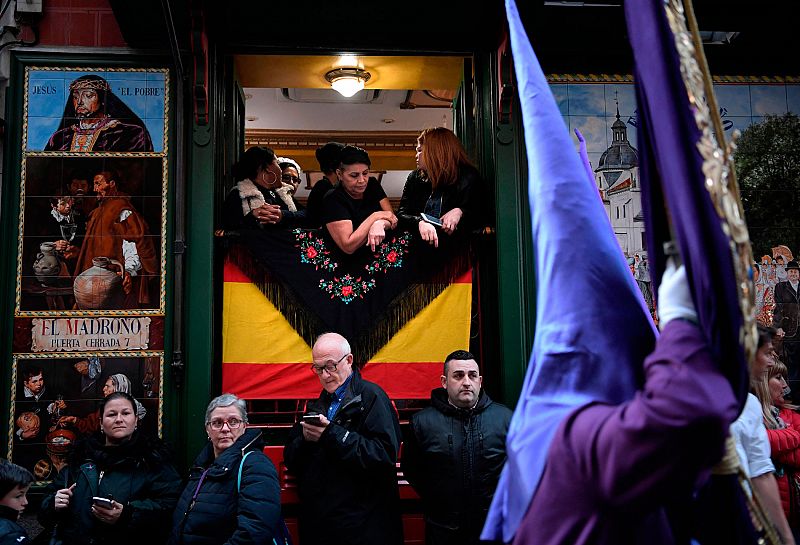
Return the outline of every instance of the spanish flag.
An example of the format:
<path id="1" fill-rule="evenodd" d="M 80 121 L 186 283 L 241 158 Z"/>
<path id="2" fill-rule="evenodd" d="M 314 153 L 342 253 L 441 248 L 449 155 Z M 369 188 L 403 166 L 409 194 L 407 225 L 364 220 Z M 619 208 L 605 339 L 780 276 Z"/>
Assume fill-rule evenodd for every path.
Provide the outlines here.
<path id="1" fill-rule="evenodd" d="M 293 328 L 286 319 L 239 267 L 229 260 L 224 267 L 224 282 L 222 328 L 222 389 L 247 399 L 305 399 L 318 397 L 320 382 L 311 370 L 311 347 Z M 362 370 L 364 378 L 378 383 L 392 399 L 427 399 L 432 389 L 438 387 L 444 358 L 450 351 L 469 348 L 472 293 L 472 269 L 458 277 L 404 326 L 372 357 Z"/>

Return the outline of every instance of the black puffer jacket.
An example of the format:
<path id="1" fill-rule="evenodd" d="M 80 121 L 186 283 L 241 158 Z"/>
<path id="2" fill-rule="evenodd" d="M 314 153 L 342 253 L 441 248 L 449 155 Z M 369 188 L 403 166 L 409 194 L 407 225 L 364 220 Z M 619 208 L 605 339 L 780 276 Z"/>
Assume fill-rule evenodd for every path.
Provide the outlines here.
<path id="1" fill-rule="evenodd" d="M 57 523 L 57 534 L 66 545 L 79 544 L 121 544 L 160 543 L 166 538 L 172 512 L 176 504 L 180 488 L 180 477 L 171 464 L 169 454 L 161 442 L 134 432 L 131 440 L 119 446 L 106 447 L 102 435 L 92 436 L 78 444 L 72 458 L 76 464 L 64 468 L 50 486 L 41 506 L 39 518 L 47 528 Z M 121 517 L 115 525 L 104 524 L 91 514 L 92 496 L 109 497 L 124 505 Z M 56 491 L 75 484 L 68 510 L 56 511 L 54 502 Z"/>
<path id="2" fill-rule="evenodd" d="M 17 522 L 19 512 L 6 506 L 0 506 L 0 545 L 18 545 L 30 543 L 28 536 L 24 529 Z"/>
<path id="3" fill-rule="evenodd" d="M 280 492 L 277 473 L 273 463 L 264 455 L 260 430 L 247 429 L 238 440 L 215 459 L 212 444 L 207 444 L 196 459 L 188 480 L 175 510 L 170 545 L 188 545 L 251 544 L 271 544 L 280 520 Z M 237 485 L 239 470 L 244 454 L 250 451 L 242 467 L 241 486 L 237 493 Z M 192 501 L 197 491 L 196 500 Z"/>
<path id="4" fill-rule="evenodd" d="M 483 390 L 474 409 L 460 409 L 450 404 L 444 387 L 431 391 L 431 406 L 414 415 L 403 449 L 402 468 L 407 479 L 421 496 L 426 519 L 426 530 L 429 545 L 448 543 L 468 544 L 476 543 L 484 522 L 506 457 L 505 442 L 512 412 L 508 408 L 491 400 Z"/>
<path id="5" fill-rule="evenodd" d="M 297 476 L 301 501 L 300 526 L 302 545 L 371 545 L 393 545 L 402 543 L 402 530 L 397 481 L 396 463 L 401 437 L 398 420 L 390 401 L 384 391 L 376 384 L 363 380 L 358 372 L 355 371 L 339 409 L 317 443 L 305 441 L 299 423 L 292 429 L 290 440 L 285 449 L 285 460 L 290 470 Z M 309 413 L 326 414 L 331 402 L 331 395 L 323 391 L 319 399 L 308 405 Z"/>

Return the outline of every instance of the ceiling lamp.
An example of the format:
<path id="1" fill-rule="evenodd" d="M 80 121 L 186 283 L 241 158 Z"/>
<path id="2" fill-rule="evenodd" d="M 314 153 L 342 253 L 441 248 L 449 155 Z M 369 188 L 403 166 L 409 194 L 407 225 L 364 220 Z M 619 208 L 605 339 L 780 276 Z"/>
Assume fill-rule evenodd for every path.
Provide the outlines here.
<path id="1" fill-rule="evenodd" d="M 364 88 L 366 82 L 371 78 L 371 74 L 364 69 L 351 67 L 345 68 L 337 68 L 326 73 L 324 78 L 331 84 L 332 88 L 345 97 L 351 97 Z"/>

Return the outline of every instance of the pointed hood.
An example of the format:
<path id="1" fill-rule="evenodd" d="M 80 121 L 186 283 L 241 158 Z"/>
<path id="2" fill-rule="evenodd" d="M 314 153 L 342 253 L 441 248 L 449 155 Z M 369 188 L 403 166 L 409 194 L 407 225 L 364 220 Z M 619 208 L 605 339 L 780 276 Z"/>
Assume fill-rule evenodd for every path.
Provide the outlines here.
<path id="1" fill-rule="evenodd" d="M 579 142 L 579 155 L 586 171 L 588 177 L 594 185 L 594 175 L 589 158 L 586 144 L 585 139 L 580 131 L 575 127 L 574 132 Z"/>
<path id="2" fill-rule="evenodd" d="M 528 189 L 533 234 L 537 288 L 536 331 L 530 362 L 507 438 L 507 461 L 481 538 L 511 540 L 529 505 L 541 478 L 551 440 L 563 419 L 577 408 L 594 401 L 617 404 L 631 398 L 643 381 L 643 360 L 654 348 L 656 330 L 624 258 L 594 184 L 578 155 L 520 20 L 514 0 L 505 1 L 524 125 L 529 175 Z"/>

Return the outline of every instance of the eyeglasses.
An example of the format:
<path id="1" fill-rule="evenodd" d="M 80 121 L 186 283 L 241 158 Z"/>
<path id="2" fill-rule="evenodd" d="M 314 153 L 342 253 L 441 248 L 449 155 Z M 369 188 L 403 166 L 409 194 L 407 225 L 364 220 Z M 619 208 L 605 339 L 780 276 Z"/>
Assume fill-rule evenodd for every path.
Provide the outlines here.
<path id="1" fill-rule="evenodd" d="M 300 179 L 298 176 L 294 176 L 289 174 L 283 174 L 281 177 L 282 181 L 291 181 L 296 183 L 300 183 Z"/>
<path id="2" fill-rule="evenodd" d="M 232 418 L 228 420 L 220 420 L 216 419 L 206 423 L 214 430 L 217 431 L 223 430 L 222 429 L 226 423 L 230 429 L 237 429 L 242 425 L 243 421 L 236 418 Z"/>
<path id="3" fill-rule="evenodd" d="M 334 362 L 328 362 L 323 366 L 319 366 L 312 364 L 309 368 L 319 376 L 321 376 L 325 370 L 330 374 L 336 372 L 338 364 L 345 358 L 351 354 L 349 352 L 341 357 L 338 361 Z"/>

